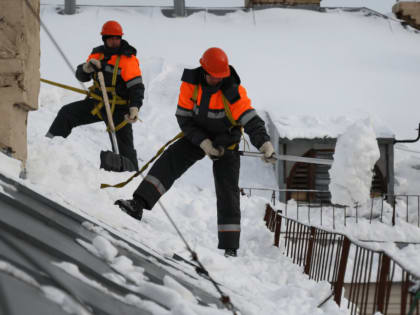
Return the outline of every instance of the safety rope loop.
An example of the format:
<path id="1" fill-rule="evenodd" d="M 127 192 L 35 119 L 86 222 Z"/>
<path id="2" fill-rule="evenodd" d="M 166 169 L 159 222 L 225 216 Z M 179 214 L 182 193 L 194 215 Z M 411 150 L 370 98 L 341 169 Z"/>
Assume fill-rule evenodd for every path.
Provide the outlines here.
<path id="1" fill-rule="evenodd" d="M 196 267 L 195 270 L 198 274 L 207 276 L 208 278 L 209 274 L 208 271 L 205 269 L 199 268 L 201 267 Z"/>
<path id="2" fill-rule="evenodd" d="M 223 304 L 228 310 L 232 311 L 233 315 L 237 314 L 234 306 L 230 300 L 230 297 L 223 292 L 220 287 L 218 283 L 211 277 L 209 272 L 207 271 L 198 258 L 198 257 L 197 253 L 191 250 L 189 246 L 186 242 L 184 237 L 182 237 L 182 238 L 186 244 L 187 250 L 189 250 L 192 257 L 195 257 L 194 261 L 198 264 L 198 267 L 196 267 L 196 272 L 199 274 L 205 274 L 210 282 L 211 282 L 217 291 L 220 295 L 220 300 Z M 180 230 L 176 227 L 175 227 L 178 232 Z M 169 214 L 168 214 L 164 211 L 168 217 L 169 217 Z M 171 223 L 172 222 L 174 221 L 170 219 Z M 161 207 L 163 206 L 161 203 Z"/>
<path id="3" fill-rule="evenodd" d="M 160 199 L 158 199 L 158 203 L 169 221 L 184 244 L 187 250 L 190 254 L 192 258 L 197 264 L 196 270 L 198 274 L 206 274 L 207 278 L 213 285 L 219 294 L 220 294 L 222 303 L 228 310 L 232 311 L 233 315 L 237 315 L 235 309 L 228 296 L 224 294 L 217 282 L 210 276 L 210 274 L 199 260 L 198 255 L 190 246 L 178 227 L 175 222 L 169 214 L 164 205 Z M 183 133 L 181 133 L 177 136 L 183 136 Z M 176 137 L 169 142 L 167 144 L 176 139 Z M 160 151 L 164 149 L 165 145 Z M 144 181 L 144 176 L 142 175 L 143 179 Z"/>
<path id="4" fill-rule="evenodd" d="M 220 299 L 223 304 L 225 305 L 228 310 L 233 311 L 231 312 L 235 315 L 237 314 L 235 309 L 233 305 L 230 300 L 230 297 L 225 295 L 222 295 Z"/>
<path id="5" fill-rule="evenodd" d="M 227 309 L 232 311 L 234 315 L 236 314 L 235 308 L 234 307 L 230 300 L 230 297 L 226 295 L 225 294 L 221 289 L 219 285 L 210 275 L 210 274 L 199 260 L 198 255 L 195 251 L 191 250 L 191 249 L 183 236 L 181 238 L 183 239 L 187 249 L 190 253 L 193 261 L 197 263 L 198 265 L 195 269 L 198 274 L 202 274 L 205 275 L 215 288 L 220 295 L 221 296 L 220 301 L 224 304 Z M 172 223 L 175 224 L 173 221 L 166 212 L 166 210 L 164 210 L 164 211 L 169 218 Z M 179 229 L 175 226 L 174 226 L 176 230 L 180 233 Z M 163 207 L 162 203 L 160 207 Z"/>
<path id="6" fill-rule="evenodd" d="M 191 258 L 192 260 L 197 262 L 198 260 L 198 256 L 196 252 L 194 251 L 192 251 L 191 254 Z"/>

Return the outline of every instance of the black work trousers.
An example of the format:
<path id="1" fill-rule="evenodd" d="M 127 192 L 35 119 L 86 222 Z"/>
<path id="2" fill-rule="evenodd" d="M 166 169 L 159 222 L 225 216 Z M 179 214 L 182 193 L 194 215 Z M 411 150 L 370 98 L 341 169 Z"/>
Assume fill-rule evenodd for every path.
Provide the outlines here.
<path id="1" fill-rule="evenodd" d="M 240 230 L 240 221 L 241 217 L 240 208 L 240 194 L 238 184 L 239 180 L 240 158 L 238 151 L 229 151 L 228 149 L 220 159 L 213 161 L 213 172 L 215 184 L 217 200 L 217 212 L 218 234 L 219 243 L 217 248 L 224 249 L 230 248 L 235 249 L 239 248 Z M 188 139 L 182 138 L 169 147 L 155 163 L 145 178 L 141 183 L 133 195 L 134 199 L 139 199 L 146 207 L 146 209 L 152 209 L 162 195 L 169 190 L 175 181 L 189 168 L 197 161 L 203 158 L 205 155 L 202 149 L 194 145 Z"/>
<path id="2" fill-rule="evenodd" d="M 61 136 L 65 138 L 70 135 L 72 129 L 78 126 L 100 122 L 101 120 L 98 116 L 91 113 L 98 101 L 88 98 L 83 100 L 74 102 L 66 105 L 61 108 L 51 126 L 48 132 L 55 136 Z M 138 169 L 138 163 L 136 150 L 134 149 L 132 125 L 129 123 L 116 132 L 117 143 L 120 155 L 121 155 L 127 158 L 132 162 L 136 169 Z M 124 115 L 128 113 L 128 106 L 117 105 L 113 114 L 113 119 L 115 127 L 125 119 Z M 101 110 L 101 114 L 107 124 L 107 118 L 105 110 L 105 106 L 103 106 Z"/>

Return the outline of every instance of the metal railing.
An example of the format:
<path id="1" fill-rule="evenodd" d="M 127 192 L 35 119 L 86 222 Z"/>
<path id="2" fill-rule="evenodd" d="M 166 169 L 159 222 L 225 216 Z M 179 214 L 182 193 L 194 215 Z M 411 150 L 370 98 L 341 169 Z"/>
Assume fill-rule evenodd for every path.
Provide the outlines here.
<path id="1" fill-rule="evenodd" d="M 358 242 L 351 240 L 345 235 L 320 229 L 283 216 L 281 211 L 276 211 L 267 203 L 264 219 L 269 230 L 274 232 L 274 246 L 283 248 L 285 255 L 291 258 L 293 262 L 303 267 L 303 271 L 312 279 L 319 281 L 324 280 L 330 282 L 335 302 L 341 306 L 343 293 L 347 301 L 347 306 L 352 314 L 373 314 L 380 312 L 385 315 L 398 314 L 420 314 L 420 306 L 417 298 L 420 294 L 418 280 L 420 276 L 405 268 L 403 264 L 382 251 L 374 250 Z"/>
<path id="2" fill-rule="evenodd" d="M 420 195 L 398 194 L 386 194 L 379 196 L 372 197 L 367 205 L 361 205 L 356 203 L 352 206 L 332 204 L 329 202 L 319 201 L 301 200 L 300 196 L 307 195 L 308 193 L 329 194 L 329 191 L 319 190 L 275 189 L 277 188 L 256 188 L 244 187 L 240 189 L 242 195 L 251 196 L 254 191 L 266 192 L 266 197 L 270 198 L 273 205 L 279 202 L 280 194 L 287 192 L 294 193 L 298 200 L 290 199 L 284 203 L 280 203 L 284 206 L 284 215 L 302 222 L 310 224 L 314 223 L 322 226 L 330 224 L 333 229 L 336 229 L 337 225 L 347 226 L 348 220 L 358 223 L 361 218 L 367 219 L 371 223 L 375 220 L 395 226 L 397 217 L 420 228 Z"/>

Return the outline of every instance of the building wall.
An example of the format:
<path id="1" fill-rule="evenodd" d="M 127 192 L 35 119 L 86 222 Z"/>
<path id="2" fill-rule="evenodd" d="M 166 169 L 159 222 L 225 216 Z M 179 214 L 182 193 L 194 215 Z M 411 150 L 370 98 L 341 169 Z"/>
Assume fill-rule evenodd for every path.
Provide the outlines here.
<path id="1" fill-rule="evenodd" d="M 0 150 L 10 153 L 14 157 L 20 160 L 26 160 L 27 154 L 27 123 L 28 111 L 38 109 L 38 97 L 40 82 L 40 75 L 39 71 L 40 63 L 40 28 L 39 23 L 28 7 L 25 0 L 2 0 L 0 4 L 0 115 Z M 39 16 L 40 0 L 28 0 Z"/>
<path id="2" fill-rule="evenodd" d="M 393 13 L 400 19 L 402 19 L 406 21 L 409 25 L 418 29 L 420 29 L 420 2 L 410 1 L 398 1 L 393 7 Z"/>

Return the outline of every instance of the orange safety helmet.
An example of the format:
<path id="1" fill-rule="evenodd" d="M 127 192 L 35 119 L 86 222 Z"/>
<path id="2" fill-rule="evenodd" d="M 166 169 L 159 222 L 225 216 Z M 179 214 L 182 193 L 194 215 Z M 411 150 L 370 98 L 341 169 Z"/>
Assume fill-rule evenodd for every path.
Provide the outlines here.
<path id="1" fill-rule="evenodd" d="M 111 20 L 105 23 L 102 28 L 101 35 L 106 36 L 122 36 L 123 34 L 122 28 L 120 24 L 117 21 Z"/>
<path id="2" fill-rule="evenodd" d="M 229 65 L 228 58 L 225 52 L 221 48 L 213 47 L 208 49 L 204 52 L 202 57 L 200 60 L 201 65 L 207 73 L 214 77 L 219 78 L 225 78 L 230 76 L 230 70 Z"/>

